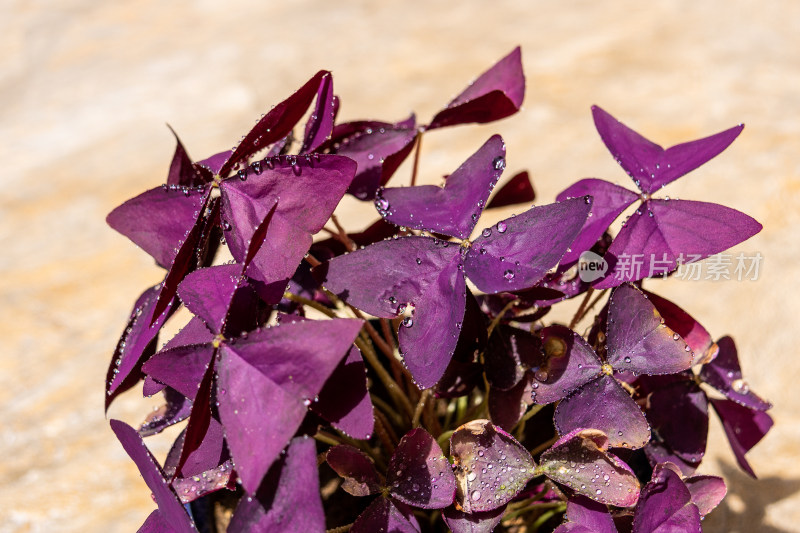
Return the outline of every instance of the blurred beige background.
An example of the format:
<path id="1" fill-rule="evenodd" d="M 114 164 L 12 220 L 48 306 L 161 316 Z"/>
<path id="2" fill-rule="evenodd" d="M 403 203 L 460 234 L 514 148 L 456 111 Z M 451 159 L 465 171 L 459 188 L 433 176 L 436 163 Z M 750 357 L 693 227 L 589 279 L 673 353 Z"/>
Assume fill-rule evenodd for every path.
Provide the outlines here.
<path id="1" fill-rule="evenodd" d="M 108 361 L 136 295 L 162 275 L 147 255 L 105 226 L 104 216 L 120 202 L 164 181 L 174 145 L 166 121 L 180 134 L 193 159 L 230 147 L 269 106 L 283 99 L 320 68 L 331 69 L 343 103 L 340 118 L 402 119 L 413 109 L 424 122 L 479 73 L 520 43 L 528 85 L 524 111 L 498 124 L 436 132 L 426 137 L 421 172 L 427 182 L 453 170 L 492 133 L 502 132 L 508 146 L 508 175 L 526 167 L 533 175 L 540 202 L 548 202 L 574 179 L 593 175 L 624 183 L 627 179 L 595 134 L 589 108 L 595 102 L 656 142 L 668 146 L 746 122 L 744 133 L 722 156 L 664 191 L 674 197 L 717 201 L 748 213 L 764 224 L 764 232 L 734 250 L 765 256 L 758 281 L 673 282 L 648 285 L 685 306 L 717 337 L 730 333 L 736 338 L 751 387 L 774 402 L 775 429 L 748 456 L 761 479 L 753 482 L 737 469 L 717 422 L 712 422 L 713 449 L 702 471 L 726 473 L 732 496 L 705 521 L 707 531 L 800 532 L 800 397 L 796 393 L 800 367 L 797 355 L 800 188 L 800 3 L 789 1 L 546 1 L 444 2 L 298 0 L 281 2 L 137 1 L 104 3 L 86 0 L 36 2 L 6 0 L 0 4 L 0 372 L 0 531 L 134 532 L 154 506 L 147 489 L 109 429 L 103 413 L 103 383 Z M 113 407 L 111 415 L 137 423 L 157 401 L 140 399 L 133 392 Z M 370 205 L 342 214 L 354 230 L 367 224 Z M 154 443 L 157 454 L 165 453 L 164 443 Z M 395 179 L 407 180 L 407 166 Z"/>

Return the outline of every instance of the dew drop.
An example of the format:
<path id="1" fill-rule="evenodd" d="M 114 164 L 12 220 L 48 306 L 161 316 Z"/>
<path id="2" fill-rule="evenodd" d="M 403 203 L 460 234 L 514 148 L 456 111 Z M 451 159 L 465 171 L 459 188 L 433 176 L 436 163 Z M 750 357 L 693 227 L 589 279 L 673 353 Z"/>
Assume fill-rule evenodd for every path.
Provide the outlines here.
<path id="1" fill-rule="evenodd" d="M 389 202 L 385 198 L 379 197 L 375 199 L 375 205 L 379 210 L 384 211 L 388 210 L 389 206 Z"/>
<path id="2" fill-rule="evenodd" d="M 493 168 L 496 170 L 502 170 L 505 168 L 506 164 L 505 160 L 503 156 L 497 156 L 493 161 Z"/>
<path id="3" fill-rule="evenodd" d="M 502 221 L 497 223 L 497 231 L 500 233 L 505 233 L 507 229 L 507 224 L 504 222 Z"/>
<path id="4" fill-rule="evenodd" d="M 409 328 L 413 326 L 413 320 L 411 317 L 407 317 L 403 319 L 402 324 L 404 327 Z"/>
<path id="5" fill-rule="evenodd" d="M 471 493 L 471 499 L 474 501 L 476 501 L 480 499 L 481 495 L 480 491 L 476 490 Z"/>
<path id="6" fill-rule="evenodd" d="M 491 234 L 491 229 L 489 228 L 485 228 L 482 232 L 483 237 L 489 237 Z"/>
<path id="7" fill-rule="evenodd" d="M 510 270 L 506 270 L 503 275 L 505 279 L 510 281 L 510 280 L 514 279 L 515 275 L 513 271 L 509 269 Z"/>

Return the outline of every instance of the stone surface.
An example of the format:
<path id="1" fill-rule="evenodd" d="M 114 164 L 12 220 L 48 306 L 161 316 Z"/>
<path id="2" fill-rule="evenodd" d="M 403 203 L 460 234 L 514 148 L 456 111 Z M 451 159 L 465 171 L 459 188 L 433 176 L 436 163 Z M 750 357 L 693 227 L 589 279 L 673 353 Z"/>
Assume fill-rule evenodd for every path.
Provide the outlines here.
<path id="1" fill-rule="evenodd" d="M 671 186 L 665 193 L 682 198 L 712 199 L 749 213 L 765 225 L 764 232 L 733 250 L 765 256 L 758 281 L 674 281 L 647 285 L 684 305 L 718 337 L 730 332 L 736 339 L 750 386 L 774 402 L 775 429 L 748 457 L 762 480 L 752 482 L 736 469 L 716 423 L 712 423 L 714 454 L 703 470 L 729 475 L 732 496 L 704 522 L 707 531 L 792 532 L 800 519 L 800 472 L 796 444 L 800 435 L 800 399 L 795 390 L 800 371 L 795 339 L 800 300 L 795 284 L 800 252 L 793 229 L 800 223 L 798 143 L 800 136 L 800 3 L 710 0 L 528 2 L 498 1 L 488 4 L 434 1 L 428 3 L 300 0 L 293 2 L 99 2 L 62 0 L 46 6 L 11 0 L 0 5 L 0 181 L 0 415 L 0 531 L 134 531 L 154 506 L 145 486 L 110 430 L 103 414 L 103 381 L 109 358 L 136 295 L 161 274 L 148 257 L 106 226 L 103 217 L 120 202 L 164 181 L 174 144 L 165 122 L 174 126 L 195 159 L 232 146 L 253 121 L 322 67 L 333 70 L 344 118 L 401 119 L 413 108 L 424 122 L 474 77 L 519 43 L 529 86 L 523 112 L 499 124 L 432 133 L 426 137 L 421 172 L 425 182 L 438 182 L 495 131 L 503 134 L 508 146 L 508 174 L 526 167 L 534 177 L 540 201 L 547 202 L 575 178 L 594 176 L 624 182 L 627 178 L 610 157 L 594 131 L 589 108 L 595 102 L 658 143 L 669 145 L 746 122 L 744 134 L 718 159 Z M 110 414 L 136 424 L 155 401 L 125 396 Z M 351 229 L 367 225 L 373 208 L 348 202 L 342 216 Z M 160 458 L 166 453 L 165 440 L 152 445 Z M 408 166 L 396 178 L 407 179 Z"/>

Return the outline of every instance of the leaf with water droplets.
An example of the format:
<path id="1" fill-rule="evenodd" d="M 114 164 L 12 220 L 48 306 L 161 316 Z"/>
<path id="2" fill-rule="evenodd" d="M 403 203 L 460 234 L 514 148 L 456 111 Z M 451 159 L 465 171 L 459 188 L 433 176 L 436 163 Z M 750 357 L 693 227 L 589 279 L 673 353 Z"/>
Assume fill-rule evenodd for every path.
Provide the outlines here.
<path id="1" fill-rule="evenodd" d="M 594 284 L 595 288 L 602 289 L 610 288 L 625 282 L 666 274 L 678 268 L 680 261 L 687 263 L 697 261 L 728 249 L 758 233 L 763 228 L 756 220 L 741 212 L 718 204 L 685 200 L 660 200 L 652 199 L 643 203 L 638 214 L 633 214 L 617 235 L 604 257 L 609 263 L 609 270 L 605 277 Z"/>
<path id="2" fill-rule="evenodd" d="M 373 463 L 365 453 L 349 445 L 338 445 L 329 449 L 326 453 L 325 458 L 330 467 L 344 479 L 342 489 L 354 496 L 361 497 L 380 492 L 383 480 L 375 468 Z"/>
<path id="3" fill-rule="evenodd" d="M 224 179 L 235 165 L 246 160 L 252 155 L 271 144 L 285 137 L 301 119 L 319 91 L 324 94 L 324 86 L 331 83 L 331 72 L 322 70 L 317 73 L 299 89 L 285 100 L 275 106 L 257 122 L 255 126 L 244 137 L 220 168 L 219 173 Z"/>
<path id="4" fill-rule="evenodd" d="M 693 364 L 693 353 L 685 341 L 676 333 L 668 327 L 654 306 L 640 290 L 629 283 L 615 289 L 610 297 L 608 321 L 607 342 L 608 361 L 616 371 L 627 371 L 651 375 L 676 373 L 687 369 Z"/>
<path id="5" fill-rule="evenodd" d="M 502 138 L 498 135 L 494 135 L 448 177 L 443 187 L 432 185 L 424 185 L 412 187 L 390 188 L 379 191 L 376 204 L 385 219 L 394 224 L 443 234 L 464 239 L 469 237 L 479 218 L 492 187 L 502 173 L 504 166 L 505 148 Z"/>
<path id="6" fill-rule="evenodd" d="M 319 399 L 311 404 L 310 409 L 318 414 L 336 428 L 353 438 L 360 439 L 369 439 L 372 434 L 374 427 L 373 407 L 367 387 L 367 375 L 366 368 L 360 351 L 353 345 L 347 355 L 339 364 L 325 383 L 319 394 Z"/>
<path id="7" fill-rule="evenodd" d="M 407 316 L 398 334 L 401 353 L 405 354 L 404 362 L 421 388 L 430 388 L 441 378 L 455 349 L 465 310 L 466 286 L 460 267 L 460 248 L 426 237 L 411 236 L 376 243 L 366 248 L 333 259 L 312 271 L 326 287 L 343 300 L 377 317 L 392 318 L 405 312 Z"/>
<path id="8" fill-rule="evenodd" d="M 164 392 L 165 404 L 149 414 L 138 430 L 139 434 L 143 437 L 151 436 L 159 433 L 165 429 L 187 418 L 191 414 L 192 403 L 187 398 L 170 387 L 165 387 Z"/>
<path id="9" fill-rule="evenodd" d="M 542 453 L 540 460 L 542 472 L 551 479 L 568 487 L 576 492 L 600 503 L 622 507 L 628 507 L 635 504 L 639 495 L 639 483 L 633 472 L 625 463 L 606 451 L 611 443 L 604 432 L 593 429 L 579 429 L 574 430 L 560 438 L 552 447 Z"/>
<path id="10" fill-rule="evenodd" d="M 121 421 L 111 419 L 111 427 L 125 450 L 137 466 L 145 482 L 149 487 L 158 506 L 159 520 L 148 518 L 147 523 L 153 526 L 153 522 L 162 522 L 168 524 L 173 531 L 180 532 L 188 532 L 197 531 L 175 493 L 166 480 L 160 466 L 148 449 L 137 431 Z"/>
<path id="11" fill-rule="evenodd" d="M 641 496 L 636 507 L 632 533 L 701 533 L 700 514 L 698 508 L 692 503 L 691 494 L 676 471 L 658 464 L 654 470 L 652 479 L 642 490 Z"/>
<path id="12" fill-rule="evenodd" d="M 665 321 L 666 326 L 678 334 L 690 347 L 695 354 L 693 365 L 705 363 L 714 359 L 717 355 L 719 348 L 705 328 L 684 310 L 674 303 L 658 295 L 648 291 L 642 290 Z"/>
<path id="13" fill-rule="evenodd" d="M 465 269 L 467 276 L 482 291 L 492 293 L 525 289 L 531 287 L 544 277 L 548 270 L 557 264 L 578 233 L 589 213 L 590 207 L 582 198 L 532 208 L 522 214 L 499 222 L 487 236 L 484 232 L 472 242 L 465 260 Z"/>
<path id="14" fill-rule="evenodd" d="M 506 508 L 505 505 L 489 511 L 469 513 L 465 513 L 457 509 L 456 506 L 451 506 L 443 510 L 442 517 L 445 523 L 450 529 L 452 533 L 491 533 L 501 521 Z"/>
<path id="15" fill-rule="evenodd" d="M 417 129 L 413 113 L 408 119 L 397 123 L 391 123 L 372 121 L 362 121 L 339 124 L 335 127 L 331 144 L 334 144 L 331 152 L 348 157 L 356 162 L 358 166 L 357 172 L 347 192 L 361 200 L 372 200 L 380 186 L 385 185 L 412 150 L 417 139 Z"/>
<path id="16" fill-rule="evenodd" d="M 142 371 L 159 382 L 169 386 L 173 388 L 191 400 L 195 398 L 200 383 L 212 359 L 215 349 L 210 343 L 179 346 L 160 351 L 143 364 Z"/>
<path id="17" fill-rule="evenodd" d="M 528 203 L 534 203 L 536 196 L 531 180 L 527 171 L 521 171 L 513 176 L 497 190 L 488 202 L 486 207 L 487 209 L 505 207 L 517 204 Z"/>
<path id="18" fill-rule="evenodd" d="M 745 454 L 757 444 L 766 434 L 773 425 L 773 419 L 765 412 L 751 409 L 734 401 L 725 399 L 712 399 L 710 400 L 722 423 L 729 442 L 739 465 L 743 470 L 754 478 L 756 478 L 754 471 L 745 458 Z"/>
<path id="19" fill-rule="evenodd" d="M 570 498 L 567 504 L 566 516 L 567 522 L 559 526 L 553 533 L 617 533 L 617 529 L 606 505 L 602 504 L 579 494 Z"/>
<path id="20" fill-rule="evenodd" d="M 252 496 L 243 496 L 234 512 L 227 530 L 230 533 L 242 533 L 256 531 L 277 531 L 289 533 L 325 532 L 325 517 L 321 499 L 316 458 L 316 448 L 313 440 L 304 436 L 292 439 L 278 461 L 270 468 L 257 492 Z"/>
<path id="21" fill-rule="evenodd" d="M 179 497 L 182 503 L 188 503 L 196 500 L 208 494 L 224 489 L 235 490 L 236 486 L 232 462 L 229 459 L 220 465 L 212 469 L 205 471 L 198 475 L 177 478 L 172 481 L 172 485 Z"/>
<path id="22" fill-rule="evenodd" d="M 454 500 L 456 489 L 456 480 L 450 465 L 437 442 L 428 432 L 421 428 L 417 428 L 404 435 L 394 452 L 389 463 L 386 482 L 390 494 L 395 498 L 412 506 L 425 509 L 439 509 L 449 506 Z"/>
<path id="23" fill-rule="evenodd" d="M 718 340 L 719 352 L 716 358 L 702 367 L 700 374 L 700 378 L 732 400 L 744 406 L 761 411 L 765 411 L 771 408 L 771 404 L 763 400 L 751 391 L 747 382 L 743 379 L 737 350 L 732 337 L 726 336 Z"/>
<path id="24" fill-rule="evenodd" d="M 176 132 L 172 128 L 171 126 L 167 125 L 175 138 L 176 142 L 176 148 L 170 166 L 166 183 L 172 185 L 182 187 L 201 187 L 207 183 L 207 176 L 203 173 L 196 170 L 193 166 L 192 161 Z"/>
<path id="25" fill-rule="evenodd" d="M 585 339 L 573 331 L 563 326 L 554 325 L 545 328 L 540 332 L 543 355 L 540 359 L 537 368 L 533 368 L 532 398 L 535 403 L 544 405 L 560 400 L 599 375 L 602 363 Z"/>
<path id="26" fill-rule="evenodd" d="M 455 474 L 457 482 L 456 504 L 465 513 L 489 511 L 503 506 L 517 495 L 534 475 L 535 464 L 529 452 L 510 435 L 487 420 L 474 420 L 456 429 L 450 439 L 450 451 L 454 458 Z"/>
<path id="27" fill-rule="evenodd" d="M 525 81 L 521 61 L 521 49 L 517 47 L 480 76 L 433 118 L 427 129 L 431 129 L 474 122 L 483 123 L 495 121 L 516 113 L 521 107 L 525 91 Z"/>
<path id="28" fill-rule="evenodd" d="M 611 446 L 637 449 L 645 445 L 650 438 L 650 428 L 641 410 L 625 389 L 611 376 L 603 374 L 598 378 L 585 385 L 560 402 L 555 411 L 554 420 L 559 433 L 563 435 L 579 428 L 594 428 L 607 434 Z"/>
<path id="29" fill-rule="evenodd" d="M 350 533 L 372 533 L 379 532 L 402 533 L 420 533 L 420 527 L 412 511 L 405 505 L 399 502 L 395 502 L 387 498 L 380 497 L 375 499 L 369 507 L 361 513 L 350 529 Z"/>
<path id="30" fill-rule="evenodd" d="M 728 147 L 742 131 L 743 124 L 708 137 L 674 146 L 666 150 L 645 138 L 613 117 L 598 106 L 593 106 L 592 111 L 596 127 L 603 141 L 613 156 L 644 193 L 651 193 L 697 168 L 716 156 Z"/>
<path id="31" fill-rule="evenodd" d="M 303 142 L 299 154 L 305 154 L 310 153 L 315 151 L 330 138 L 333 130 L 336 111 L 338 111 L 338 107 L 334 102 L 335 97 L 333 93 L 333 78 L 330 73 L 321 77 L 317 90 L 315 106 L 305 126 Z"/>

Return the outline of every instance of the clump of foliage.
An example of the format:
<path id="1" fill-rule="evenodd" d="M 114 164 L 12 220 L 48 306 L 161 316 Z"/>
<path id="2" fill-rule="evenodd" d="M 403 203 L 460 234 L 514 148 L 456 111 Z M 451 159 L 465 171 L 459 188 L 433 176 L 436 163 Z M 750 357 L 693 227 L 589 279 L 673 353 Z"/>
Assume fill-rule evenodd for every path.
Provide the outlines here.
<path id="1" fill-rule="evenodd" d="M 754 475 L 744 456 L 770 429 L 769 404 L 754 394 L 743 380 L 735 346 L 729 336 L 716 340 L 684 309 L 649 291 L 690 257 L 693 262 L 723 251 L 757 233 L 762 227 L 749 216 L 713 203 L 652 197 L 660 188 L 718 155 L 740 134 L 742 126 L 664 150 L 596 107 L 592 111 L 600 138 L 638 187 L 638 193 L 599 179 L 582 179 L 559 194 L 557 202 L 531 207 L 491 226 L 479 223 L 483 210 L 532 203 L 535 195 L 527 173 L 516 174 L 492 194 L 506 167 L 505 144 L 493 135 L 437 186 L 415 186 L 422 137 L 452 126 L 497 121 L 518 111 L 525 93 L 519 48 L 481 75 L 425 125 L 416 120 L 339 122 L 331 74 L 323 70 L 261 118 L 234 148 L 195 162 L 179 141 L 165 183 L 124 203 L 107 216 L 109 224 L 151 255 L 166 272 L 162 282 L 144 291 L 137 301 L 108 370 L 106 405 L 141 381 L 144 395 L 163 394 L 165 404 L 136 429 L 113 419 L 110 425 L 151 489 L 157 506 L 140 531 L 239 531 L 464 532 L 512 531 L 605 532 L 699 531 L 701 520 L 727 492 L 722 478 L 694 474 L 705 454 L 710 403 L 722 422 L 739 466 Z M 380 218 L 361 232 L 346 231 L 332 213 L 346 193 L 374 203 Z M 163 464 L 156 461 L 142 440 L 180 422 L 185 424 Z M 583 298 L 570 323 L 546 323 L 546 314 L 563 300 Z M 580 276 L 582 256 L 590 252 L 605 262 L 609 270 L 592 281 Z M 158 335 L 182 306 L 193 316 L 171 340 Z M 410 186 L 386 186 L 404 160 L 414 155 Z M 636 201 L 641 204 L 613 236 L 608 227 Z M 626 269 L 625 256 L 642 255 L 643 268 Z"/>

